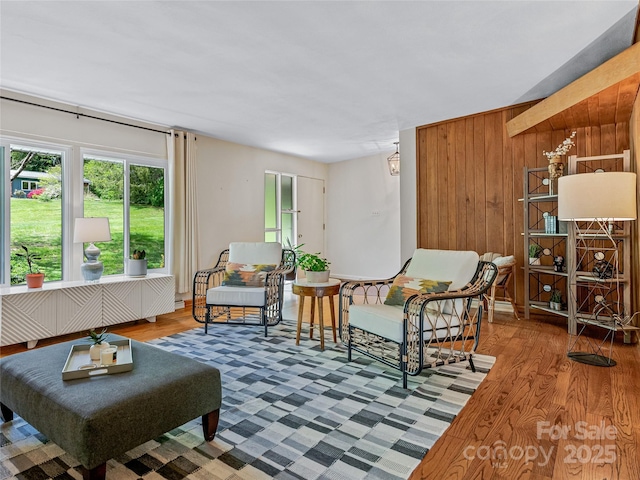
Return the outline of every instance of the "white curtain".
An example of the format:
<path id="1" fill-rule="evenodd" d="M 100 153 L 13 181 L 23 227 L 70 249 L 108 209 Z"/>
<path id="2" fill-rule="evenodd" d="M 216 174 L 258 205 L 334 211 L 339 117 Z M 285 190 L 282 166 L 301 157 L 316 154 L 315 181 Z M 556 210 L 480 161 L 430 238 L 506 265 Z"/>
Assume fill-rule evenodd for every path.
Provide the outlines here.
<path id="1" fill-rule="evenodd" d="M 191 292 L 193 277 L 198 268 L 198 227 L 196 160 L 196 138 L 194 134 L 187 132 L 171 130 L 167 145 L 169 160 L 170 197 L 172 201 L 170 225 L 173 241 L 172 257 L 169 263 L 176 285 L 176 293 L 182 293 Z"/>

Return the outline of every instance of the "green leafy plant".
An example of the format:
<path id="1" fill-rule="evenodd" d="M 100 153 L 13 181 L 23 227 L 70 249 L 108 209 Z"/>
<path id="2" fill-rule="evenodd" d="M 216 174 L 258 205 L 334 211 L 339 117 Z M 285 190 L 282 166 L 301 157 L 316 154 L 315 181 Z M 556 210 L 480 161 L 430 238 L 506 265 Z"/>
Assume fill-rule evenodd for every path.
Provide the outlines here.
<path id="1" fill-rule="evenodd" d="M 330 262 L 324 258 L 320 256 L 319 252 L 314 254 L 303 252 L 301 251 L 296 257 L 296 265 L 300 268 L 305 271 L 315 271 L 313 272 L 325 271 L 329 269 Z"/>
<path id="2" fill-rule="evenodd" d="M 301 248 L 305 244 L 301 244 L 293 247 L 288 239 L 286 247 L 294 251 L 296 255 L 296 267 L 297 267 L 305 271 L 321 272 L 329 269 L 330 262 L 325 258 L 320 256 L 319 252 L 313 254 L 302 251 Z"/>
<path id="3" fill-rule="evenodd" d="M 538 258 L 542 255 L 543 249 L 540 245 L 536 244 L 533 244 L 529 245 L 529 258 Z"/>
<path id="4" fill-rule="evenodd" d="M 561 290 L 557 289 L 553 289 L 551 293 L 550 302 L 557 303 L 562 303 L 562 294 Z"/>
<path id="5" fill-rule="evenodd" d="M 21 245 L 21 247 L 25 253 L 14 253 L 18 257 L 25 258 L 28 264 L 30 274 L 40 273 L 39 268 L 35 265 L 34 261 L 38 261 L 42 259 L 39 255 L 29 251 L 25 245 Z M 36 270 L 34 273 L 34 269 Z"/>
<path id="6" fill-rule="evenodd" d="M 139 260 L 145 259 L 146 255 L 146 254 L 145 250 L 140 250 L 134 249 L 133 253 L 132 254 L 132 259 Z"/>
<path id="7" fill-rule="evenodd" d="M 94 328 L 90 330 L 88 339 L 94 344 L 98 345 L 102 344 L 103 340 L 104 342 L 108 336 L 107 332 L 107 328 L 105 328 L 99 333 L 97 333 Z"/>

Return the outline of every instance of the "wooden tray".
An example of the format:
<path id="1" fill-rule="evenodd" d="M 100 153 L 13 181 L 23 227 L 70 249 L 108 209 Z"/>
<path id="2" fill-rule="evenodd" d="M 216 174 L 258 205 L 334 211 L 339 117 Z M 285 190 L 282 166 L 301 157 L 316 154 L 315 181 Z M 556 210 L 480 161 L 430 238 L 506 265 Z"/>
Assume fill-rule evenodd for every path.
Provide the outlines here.
<path id="1" fill-rule="evenodd" d="M 118 348 L 117 355 L 117 363 L 112 365 L 100 365 L 100 362 L 96 360 L 91 360 L 89 350 L 91 345 L 87 344 L 81 345 L 73 345 L 68 356 L 62 371 L 62 380 L 68 380 L 86 378 L 95 376 L 125 372 L 133 370 L 133 363 L 131 339 L 125 339 L 123 340 L 116 340 L 109 342 L 110 346 Z M 87 367 L 90 365 L 94 365 L 94 367 Z"/>

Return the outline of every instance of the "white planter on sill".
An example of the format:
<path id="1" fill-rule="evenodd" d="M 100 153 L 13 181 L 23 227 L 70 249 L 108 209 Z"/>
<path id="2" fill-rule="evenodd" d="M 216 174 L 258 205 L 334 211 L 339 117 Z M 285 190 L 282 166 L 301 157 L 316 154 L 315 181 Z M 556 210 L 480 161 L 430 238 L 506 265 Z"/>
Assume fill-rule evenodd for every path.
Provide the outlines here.
<path id="1" fill-rule="evenodd" d="M 135 277 L 142 277 L 147 275 L 147 259 L 129 259 L 128 262 L 127 275 Z"/>

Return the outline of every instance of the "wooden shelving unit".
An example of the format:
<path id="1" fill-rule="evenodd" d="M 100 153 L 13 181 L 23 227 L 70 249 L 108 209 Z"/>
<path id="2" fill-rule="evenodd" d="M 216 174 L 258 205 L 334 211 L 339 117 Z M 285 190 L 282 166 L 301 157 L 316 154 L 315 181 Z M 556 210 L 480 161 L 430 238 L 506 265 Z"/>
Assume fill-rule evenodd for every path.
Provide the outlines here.
<path id="1" fill-rule="evenodd" d="M 524 169 L 524 198 L 520 199 L 523 203 L 525 224 L 523 233 L 524 239 L 524 258 L 528 259 L 529 245 L 538 244 L 543 250 L 543 254 L 540 260 L 541 265 L 533 265 L 525 260 L 524 271 L 524 310 L 525 318 L 529 318 L 532 309 L 538 310 L 564 317 L 569 317 L 569 312 L 565 307 L 561 310 L 555 310 L 550 307 L 549 299 L 552 290 L 557 289 L 561 291 L 565 301 L 568 297 L 568 275 L 567 271 L 556 272 L 553 267 L 553 258 L 560 255 L 566 258 L 566 247 L 568 236 L 567 230 L 562 229 L 565 225 L 558 222 L 555 233 L 548 233 L 545 228 L 545 216 L 557 216 L 557 195 L 553 191 L 554 186 L 549 179 L 548 168 L 542 168 Z"/>

